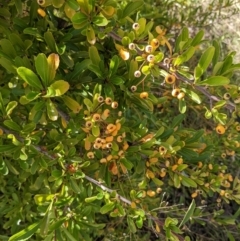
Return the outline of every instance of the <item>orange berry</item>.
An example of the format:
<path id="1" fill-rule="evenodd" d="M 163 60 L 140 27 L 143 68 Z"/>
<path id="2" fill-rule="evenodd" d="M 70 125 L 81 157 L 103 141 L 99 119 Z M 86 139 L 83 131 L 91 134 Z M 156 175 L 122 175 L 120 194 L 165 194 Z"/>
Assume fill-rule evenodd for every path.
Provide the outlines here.
<path id="1" fill-rule="evenodd" d="M 219 134 L 224 134 L 225 132 L 225 127 L 223 125 L 219 124 L 216 128 L 216 132 Z"/>
<path id="2" fill-rule="evenodd" d="M 165 82 L 168 84 L 174 84 L 176 80 L 176 77 L 174 75 L 170 74 L 165 77 Z"/>
<path id="3" fill-rule="evenodd" d="M 99 121 L 100 119 L 100 114 L 96 113 L 93 115 L 93 120 L 95 121 Z"/>
<path id="4" fill-rule="evenodd" d="M 140 98 L 145 99 L 149 98 L 148 97 L 148 93 L 147 92 L 144 92 L 140 93 Z"/>
<path id="5" fill-rule="evenodd" d="M 112 104 L 112 99 L 109 97 L 108 96 L 105 100 L 105 104 L 110 105 Z"/>
<path id="6" fill-rule="evenodd" d="M 191 196 L 192 198 L 196 198 L 198 195 L 198 193 L 196 192 L 192 193 Z"/>
<path id="7" fill-rule="evenodd" d="M 105 138 L 106 142 L 112 142 L 113 140 L 113 136 L 109 136 Z"/>
<path id="8" fill-rule="evenodd" d="M 116 125 L 109 123 L 111 124 L 108 124 L 107 128 L 106 128 L 109 133 L 113 132 L 116 128 Z"/>
<path id="9" fill-rule="evenodd" d="M 117 138 L 117 142 L 122 142 L 123 141 L 123 137 L 122 136 L 118 136 Z"/>
<path id="10" fill-rule="evenodd" d="M 178 165 L 173 165 L 172 167 L 172 171 L 175 171 L 178 167 Z"/>

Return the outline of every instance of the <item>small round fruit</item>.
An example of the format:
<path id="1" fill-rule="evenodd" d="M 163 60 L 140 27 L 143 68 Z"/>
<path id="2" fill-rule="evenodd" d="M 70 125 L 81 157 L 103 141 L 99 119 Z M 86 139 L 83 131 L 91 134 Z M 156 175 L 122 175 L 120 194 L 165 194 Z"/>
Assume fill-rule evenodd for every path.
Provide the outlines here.
<path id="1" fill-rule="evenodd" d="M 180 100 L 184 98 L 185 97 L 185 93 L 184 92 L 180 92 L 177 96 L 178 99 Z"/>
<path id="2" fill-rule="evenodd" d="M 176 88 L 172 90 L 172 93 L 171 93 L 173 97 L 177 97 L 179 95 L 180 91 L 180 89 Z"/>
<path id="3" fill-rule="evenodd" d="M 153 48 L 157 48 L 159 45 L 159 40 L 155 38 L 151 40 L 150 44 Z"/>
<path id="4" fill-rule="evenodd" d="M 139 23 L 134 23 L 132 26 L 133 30 L 138 30 L 140 27 Z"/>
<path id="5" fill-rule="evenodd" d="M 216 132 L 219 134 L 224 134 L 225 132 L 225 127 L 223 125 L 219 124 L 216 128 Z"/>
<path id="6" fill-rule="evenodd" d="M 91 121 L 87 121 L 85 125 L 87 128 L 91 128 L 93 124 L 92 123 Z"/>
<path id="7" fill-rule="evenodd" d="M 134 72 L 134 77 L 139 78 L 141 75 L 141 71 L 138 70 Z"/>
<path id="8" fill-rule="evenodd" d="M 134 43 L 130 43 L 128 46 L 128 47 L 130 50 L 134 50 L 136 46 L 135 45 Z"/>
<path id="9" fill-rule="evenodd" d="M 140 98 L 145 99 L 149 98 L 148 97 L 148 92 L 143 92 L 141 93 L 140 94 Z"/>
<path id="10" fill-rule="evenodd" d="M 41 17 L 45 17 L 46 16 L 46 12 L 42 9 L 40 7 L 37 11 L 38 13 Z"/>
<path id="11" fill-rule="evenodd" d="M 137 90 L 137 86 L 131 86 L 131 88 L 130 88 L 132 92 L 135 92 Z"/>
<path id="12" fill-rule="evenodd" d="M 151 45 L 147 45 L 145 48 L 145 52 L 148 53 L 152 53 L 153 51 L 153 47 Z"/>
<path id="13" fill-rule="evenodd" d="M 229 93 L 225 93 L 223 97 L 225 100 L 229 100 L 231 97 Z"/>
<path id="14" fill-rule="evenodd" d="M 165 77 L 165 82 L 168 84 L 174 84 L 176 80 L 176 77 L 174 75 L 170 74 Z"/>
<path id="15" fill-rule="evenodd" d="M 155 56 L 150 54 L 150 55 L 147 56 L 147 61 L 150 63 L 154 63 L 155 59 Z"/>
<path id="16" fill-rule="evenodd" d="M 109 97 L 108 96 L 105 100 L 105 104 L 110 105 L 112 104 L 112 99 Z"/>
<path id="17" fill-rule="evenodd" d="M 95 121 L 99 121 L 100 119 L 100 114 L 96 113 L 93 115 L 93 120 Z"/>
<path id="18" fill-rule="evenodd" d="M 118 102 L 114 101 L 115 102 L 112 102 L 111 106 L 114 110 L 115 109 L 118 107 Z"/>
<path id="19" fill-rule="evenodd" d="M 104 98 L 101 96 L 98 97 L 98 102 L 101 103 L 104 101 Z"/>

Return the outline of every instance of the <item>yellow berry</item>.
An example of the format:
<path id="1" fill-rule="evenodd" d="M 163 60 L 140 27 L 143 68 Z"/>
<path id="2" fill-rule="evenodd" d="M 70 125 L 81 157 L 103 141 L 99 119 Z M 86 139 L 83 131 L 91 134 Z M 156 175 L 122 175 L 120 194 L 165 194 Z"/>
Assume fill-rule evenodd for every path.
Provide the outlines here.
<path id="1" fill-rule="evenodd" d="M 170 74 L 165 77 L 165 82 L 168 84 L 174 84 L 176 80 L 176 77 L 174 75 Z"/>
<path id="2" fill-rule="evenodd" d="M 178 164 L 177 166 L 176 164 L 172 166 L 172 171 L 174 171 L 178 168 Z"/>
<path id="3" fill-rule="evenodd" d="M 46 16 L 46 12 L 42 9 L 40 7 L 37 11 L 38 13 L 41 17 L 45 17 Z"/>
<path id="4" fill-rule="evenodd" d="M 151 40 L 150 44 L 153 48 L 157 48 L 159 45 L 159 40 L 155 38 Z"/>
<path id="5" fill-rule="evenodd" d="M 154 197 L 156 194 L 156 192 L 151 190 L 149 190 L 148 189 L 147 194 L 149 197 Z"/>
<path id="6" fill-rule="evenodd" d="M 229 93 L 225 93 L 223 97 L 225 100 L 229 100 L 231 97 Z"/>
<path id="7" fill-rule="evenodd" d="M 216 132 L 219 134 L 224 134 L 225 132 L 225 127 L 223 125 L 219 124 L 216 128 Z"/>
<path id="8" fill-rule="evenodd" d="M 140 93 L 140 98 L 145 99 L 149 98 L 148 97 L 148 93 L 147 92 L 144 92 Z"/>

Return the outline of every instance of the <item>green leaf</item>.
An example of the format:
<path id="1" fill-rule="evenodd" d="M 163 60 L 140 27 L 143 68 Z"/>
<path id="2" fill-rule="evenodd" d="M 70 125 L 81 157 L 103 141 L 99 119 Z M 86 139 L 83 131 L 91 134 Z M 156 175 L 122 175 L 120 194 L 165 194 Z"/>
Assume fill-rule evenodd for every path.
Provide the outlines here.
<path id="1" fill-rule="evenodd" d="M 119 63 L 119 57 L 115 55 L 114 55 L 110 61 L 110 63 L 109 68 L 110 66 L 109 73 L 110 77 L 116 73 L 118 69 Z"/>
<path id="2" fill-rule="evenodd" d="M 106 26 L 108 24 L 108 20 L 103 16 L 98 15 L 98 16 L 93 17 L 93 20 L 92 20 L 95 25 L 100 26 Z"/>
<path id="3" fill-rule="evenodd" d="M 75 179 L 71 177 L 70 177 L 69 181 L 70 179 L 70 186 L 72 190 L 76 193 L 80 193 L 81 191 Z"/>
<path id="4" fill-rule="evenodd" d="M 105 214 L 111 211 L 111 209 L 112 211 L 115 206 L 115 203 L 113 202 L 112 202 L 105 204 L 102 208 L 101 206 L 100 212 L 101 214 Z"/>
<path id="5" fill-rule="evenodd" d="M 191 45 L 188 49 L 174 60 L 174 65 L 176 66 L 180 65 L 185 62 L 186 62 L 194 55 L 195 51 L 196 48 L 192 46 Z"/>
<path id="6" fill-rule="evenodd" d="M 15 75 L 16 71 L 16 68 L 12 62 L 6 58 L 2 57 L 0 59 L 0 65 L 6 69 L 9 73 L 14 73 Z"/>
<path id="7" fill-rule="evenodd" d="M 70 86 L 69 83 L 63 80 L 58 80 L 56 81 L 48 87 L 47 92 L 47 94 L 42 97 L 54 97 L 63 95 L 68 91 Z"/>
<path id="8" fill-rule="evenodd" d="M 0 145 L 0 153 L 7 152 L 13 152 L 14 150 L 18 149 L 18 147 L 14 145 Z"/>
<path id="9" fill-rule="evenodd" d="M 71 21 L 73 22 L 74 26 L 74 28 L 79 29 L 84 28 L 88 23 L 88 19 L 86 15 L 80 12 L 78 12 L 72 17 Z"/>
<path id="10" fill-rule="evenodd" d="M 121 163 L 129 170 L 131 170 L 133 167 L 133 165 L 131 161 L 130 161 L 125 158 L 121 158 L 120 160 L 120 164 Z"/>
<path id="11" fill-rule="evenodd" d="M 196 79 L 199 79 L 201 76 L 206 70 L 212 61 L 213 55 L 214 57 L 215 48 L 212 46 L 208 48 L 202 55 L 197 66 L 194 70 L 194 74 Z M 199 72 L 199 69 L 201 69 L 201 72 Z"/>
<path id="12" fill-rule="evenodd" d="M 177 126 L 185 119 L 185 115 L 181 114 L 177 115 L 179 116 L 174 117 L 173 122 L 172 120 L 171 128 L 175 128 Z M 163 129 L 164 131 L 164 128 Z"/>
<path id="13" fill-rule="evenodd" d="M 21 126 L 20 126 L 15 122 L 11 120 L 6 120 L 3 122 L 5 126 L 6 126 L 10 129 L 16 131 L 21 131 L 22 127 L 21 129 Z"/>
<path id="14" fill-rule="evenodd" d="M 79 113 L 79 112 L 81 109 L 82 108 L 80 104 L 76 101 L 70 97 L 65 95 L 61 97 L 63 98 L 62 99 L 63 101 L 69 109 L 70 109 L 75 113 Z"/>
<path id="15" fill-rule="evenodd" d="M 54 38 L 52 32 L 48 31 L 44 33 L 44 39 L 48 46 L 52 52 L 56 52 L 56 43 Z"/>
<path id="16" fill-rule="evenodd" d="M 198 104 L 201 104 L 202 101 L 198 94 L 197 94 L 193 91 L 189 89 L 184 88 L 180 89 L 188 95 L 186 96 L 189 96 L 192 100 Z"/>
<path id="17" fill-rule="evenodd" d="M 195 200 L 193 199 L 187 211 L 178 227 L 180 228 L 182 226 L 187 222 L 188 222 L 193 215 L 194 212 L 196 207 Z"/>
<path id="18" fill-rule="evenodd" d="M 182 178 L 181 182 L 184 186 L 189 187 L 197 188 L 197 183 L 190 178 L 183 175 L 181 176 Z"/>
<path id="19" fill-rule="evenodd" d="M 124 83 L 124 79 L 121 77 L 117 76 L 113 76 L 110 78 L 110 82 L 115 85 L 120 85 Z"/>
<path id="20" fill-rule="evenodd" d="M 26 228 L 15 234 L 9 238 L 9 241 L 23 241 L 28 240 L 35 232 L 36 234 L 36 232 L 40 226 L 41 222 L 37 222 L 33 224 L 32 224 Z"/>
<path id="21" fill-rule="evenodd" d="M 100 129 L 98 125 L 94 125 L 92 128 L 92 132 L 93 136 L 98 137 L 99 137 L 100 133 Z"/>
<path id="22" fill-rule="evenodd" d="M 128 3 L 126 7 L 124 8 L 121 18 L 126 18 L 124 17 L 130 16 L 140 8 L 143 4 L 143 2 L 141 1 L 136 1 Z"/>
<path id="23" fill-rule="evenodd" d="M 131 219 L 128 215 L 127 218 L 127 220 L 128 226 L 130 230 L 130 232 L 135 233 L 137 231 L 136 228 L 134 221 L 132 219 L 132 217 Z"/>
<path id="24" fill-rule="evenodd" d="M 6 113 L 9 117 L 11 115 L 13 110 L 18 104 L 18 102 L 14 101 L 10 101 L 7 105 L 6 109 Z"/>
<path id="25" fill-rule="evenodd" d="M 48 68 L 48 62 L 46 57 L 45 54 L 41 53 L 42 54 L 38 54 L 38 55 L 35 59 L 35 64 L 36 70 L 38 74 L 41 78 L 44 85 L 46 87 L 48 86 L 50 79 L 49 81 Z"/>
<path id="26" fill-rule="evenodd" d="M 204 30 L 200 30 L 193 39 L 191 43 L 191 46 L 195 46 L 194 47 L 200 44 L 201 41 L 204 35 Z"/>
<path id="27" fill-rule="evenodd" d="M 89 51 L 89 56 L 93 64 L 94 65 L 98 66 L 101 60 L 101 59 L 98 52 L 97 48 L 95 46 L 91 46 L 90 48 L 89 46 L 89 50 L 88 53 Z"/>
<path id="28" fill-rule="evenodd" d="M 86 31 L 86 34 L 88 43 L 91 43 L 89 44 L 94 45 L 96 42 L 96 38 L 94 29 L 90 26 L 89 26 Z"/>
<path id="29" fill-rule="evenodd" d="M 34 200 L 37 205 L 47 205 L 45 204 L 49 205 L 49 204 L 53 199 L 55 196 L 54 194 L 37 194 L 34 196 Z"/>
<path id="30" fill-rule="evenodd" d="M 207 79 L 197 83 L 199 85 L 215 86 L 219 86 L 228 85 L 230 81 L 228 78 L 221 76 L 213 76 Z"/>
<path id="31" fill-rule="evenodd" d="M 27 68 L 23 67 L 19 67 L 17 70 L 17 72 L 22 79 L 29 85 L 39 90 L 43 90 L 41 89 L 43 88 L 41 82 L 36 74 L 31 70 Z"/>
<path id="32" fill-rule="evenodd" d="M 184 114 L 185 113 L 187 108 L 186 105 L 186 101 L 184 99 L 180 99 L 179 102 L 179 109 L 180 113 Z"/>
<path id="33" fill-rule="evenodd" d="M 63 227 L 62 229 L 64 233 L 67 238 L 68 241 L 78 241 L 78 240 L 74 238 L 72 234 L 65 228 Z"/>
<path id="34" fill-rule="evenodd" d="M 218 61 L 220 54 L 220 45 L 218 41 L 217 40 L 213 40 L 213 46 L 215 49 L 214 55 L 212 61 L 213 66 L 215 66 Z"/>
<path id="35" fill-rule="evenodd" d="M 2 49 L 2 50 L 9 58 L 14 59 L 17 55 L 17 54 L 11 42 L 7 39 L 1 39 L 0 41 L 0 45 Z"/>
<path id="36" fill-rule="evenodd" d="M 55 121 L 58 119 L 58 112 L 55 106 L 50 99 L 48 99 L 46 104 L 47 108 L 47 113 L 50 120 Z"/>

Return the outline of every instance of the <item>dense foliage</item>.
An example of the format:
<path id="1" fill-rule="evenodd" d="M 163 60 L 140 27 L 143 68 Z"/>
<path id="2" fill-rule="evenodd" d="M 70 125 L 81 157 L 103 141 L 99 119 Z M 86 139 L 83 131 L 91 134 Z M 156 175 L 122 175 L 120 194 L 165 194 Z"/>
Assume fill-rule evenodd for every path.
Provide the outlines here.
<path id="1" fill-rule="evenodd" d="M 78 0 L 13 0 L 0 3 L 0 152 L 0 240 L 34 240 L 57 241 L 92 240 L 234 240 L 239 239 L 240 191 L 239 166 L 240 128 L 239 89 L 234 73 L 240 66 L 233 62 L 234 52 L 222 57 L 219 41 L 204 41 L 204 31 L 200 30 L 191 36 L 187 27 L 183 27 L 169 8 L 177 7 L 176 1 L 156 2 L 154 7 L 150 1 Z M 197 11 L 182 14 L 182 24 L 197 14 L 199 22 L 205 15 Z"/>

